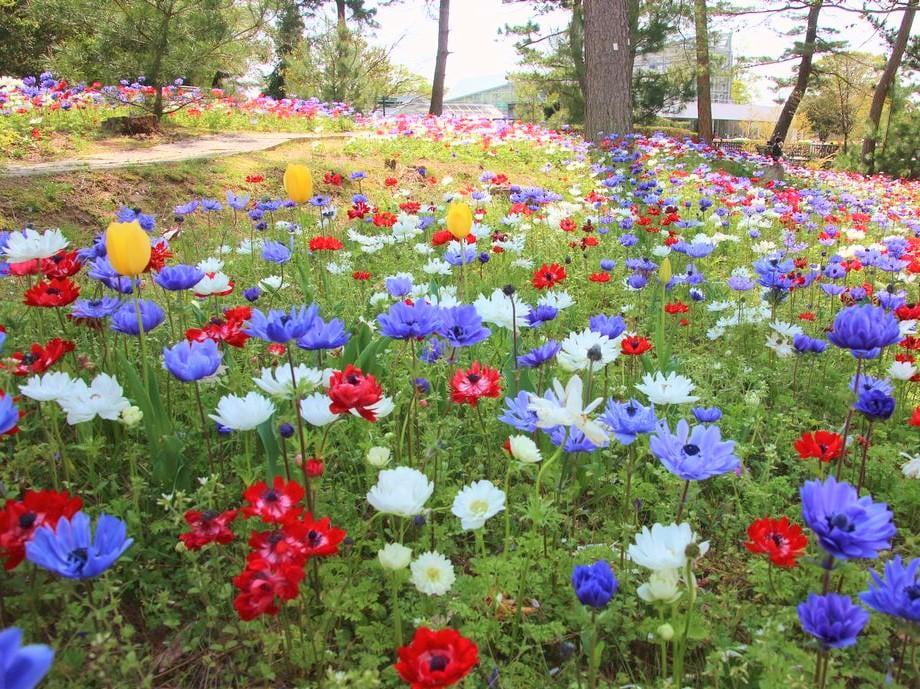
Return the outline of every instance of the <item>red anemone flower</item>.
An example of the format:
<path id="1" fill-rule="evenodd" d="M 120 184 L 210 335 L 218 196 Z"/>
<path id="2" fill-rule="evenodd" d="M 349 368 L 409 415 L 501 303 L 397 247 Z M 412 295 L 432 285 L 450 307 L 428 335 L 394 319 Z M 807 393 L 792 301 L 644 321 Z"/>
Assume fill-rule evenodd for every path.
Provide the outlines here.
<path id="1" fill-rule="evenodd" d="M 593 282 L 600 283 L 606 283 L 610 281 L 610 277 L 609 273 L 605 272 L 597 272 L 589 275 L 588 280 Z"/>
<path id="2" fill-rule="evenodd" d="M 419 627 L 410 644 L 397 650 L 398 660 L 394 667 L 404 681 L 410 685 L 411 689 L 440 689 L 457 683 L 467 676 L 479 662 L 478 649 L 475 643 L 459 634 L 456 630 L 448 629 L 433 631 L 425 627 Z"/>
<path id="3" fill-rule="evenodd" d="M 40 261 L 40 268 L 45 277 L 51 279 L 55 278 L 62 279 L 71 277 L 80 271 L 82 265 L 77 259 L 77 252 L 62 250 L 53 256 Z"/>
<path id="4" fill-rule="evenodd" d="M 493 368 L 481 366 L 479 362 L 473 362 L 472 366 L 467 370 L 460 369 L 454 375 L 451 381 L 451 398 L 453 402 L 477 406 L 479 399 L 483 397 L 497 398 L 501 393 L 500 376 L 499 371 Z"/>
<path id="5" fill-rule="evenodd" d="M 238 510 L 232 509 L 224 512 L 189 510 L 185 513 L 184 518 L 187 524 L 191 527 L 191 531 L 180 534 L 179 538 L 189 550 L 197 550 L 210 543 L 215 542 L 221 544 L 230 543 L 234 538 L 234 534 L 228 526 L 237 518 Z"/>
<path id="6" fill-rule="evenodd" d="M 774 565 L 784 568 L 790 568 L 795 566 L 798 558 L 804 554 L 808 541 L 800 526 L 789 522 L 785 516 L 779 519 L 764 518 L 754 521 L 748 528 L 747 532 L 749 540 L 744 546 L 751 552 L 766 555 Z"/>
<path id="7" fill-rule="evenodd" d="M 823 462 L 829 462 L 839 456 L 843 449 L 843 439 L 839 434 L 822 430 L 811 433 L 803 433 L 794 443 L 794 447 L 799 455 L 800 459 L 816 458 Z"/>
<path id="8" fill-rule="evenodd" d="M 53 279 L 40 281 L 24 293 L 24 304 L 30 306 L 52 308 L 67 306 L 77 299 L 80 293 L 79 286 L 68 278 L 51 278 Z"/>
<path id="9" fill-rule="evenodd" d="M 371 276 L 371 272 L 361 271 L 355 271 L 352 275 L 353 279 L 360 281 L 365 281 L 370 280 Z"/>
<path id="10" fill-rule="evenodd" d="M 301 566 L 287 565 L 274 570 L 262 561 L 252 561 L 241 574 L 233 578 L 233 584 L 240 592 L 234 600 L 233 604 L 240 618 L 246 622 L 264 614 L 275 615 L 281 610 L 275 599 L 290 600 L 298 595 L 300 582 L 305 575 Z"/>
<path id="11" fill-rule="evenodd" d="M 297 515 L 300 509 L 296 506 L 304 497 L 305 493 L 304 488 L 299 484 L 293 481 L 285 481 L 281 476 L 276 476 L 270 488 L 264 481 L 256 482 L 247 488 L 243 496 L 250 505 L 242 509 L 246 517 L 257 516 L 267 523 L 280 523 Z"/>
<path id="12" fill-rule="evenodd" d="M 342 249 L 344 245 L 341 241 L 334 237 L 317 236 L 310 239 L 309 246 L 310 251 L 336 251 Z"/>
<path id="13" fill-rule="evenodd" d="M 340 544 L 344 539 L 347 533 L 342 529 L 332 526 L 331 520 L 327 517 L 314 521 L 311 513 L 306 513 L 301 519 L 288 522 L 283 529 L 285 533 L 295 537 L 302 543 L 307 557 L 322 557 L 337 554 Z"/>
<path id="14" fill-rule="evenodd" d="M 652 344 L 647 338 L 634 335 L 628 335 L 621 340 L 621 353 L 625 355 L 638 356 L 648 351 L 652 348 Z"/>
<path id="15" fill-rule="evenodd" d="M 911 416 L 907 422 L 908 425 L 913 426 L 920 427 L 920 405 L 918 405 L 913 411 Z"/>
<path id="16" fill-rule="evenodd" d="M 286 523 L 284 528 L 261 532 L 252 532 L 248 544 L 252 550 L 247 557 L 248 562 L 264 562 L 274 569 L 290 565 L 301 567 L 306 563 L 308 555 L 306 545 L 298 533 L 291 533 Z"/>
<path id="17" fill-rule="evenodd" d="M 16 376 L 24 376 L 44 373 L 67 353 L 74 351 L 76 345 L 71 341 L 54 338 L 43 346 L 37 343 L 32 344 L 28 353 L 24 354 L 18 351 L 12 354 L 4 367 Z"/>
<path id="18" fill-rule="evenodd" d="M 8 500 L 0 511 L 0 559 L 4 559 L 4 568 L 9 571 L 15 568 L 25 559 L 25 546 L 39 527 L 45 525 L 55 528 L 60 517 L 70 518 L 83 507 L 82 498 L 72 496 L 67 493 L 50 490 L 41 491 L 27 491 L 21 500 Z"/>
<path id="19" fill-rule="evenodd" d="M 174 255 L 166 241 L 162 239 L 151 245 L 151 254 L 145 272 L 153 271 L 158 272 L 164 268 L 168 260 L 174 257 Z"/>
<path id="20" fill-rule="evenodd" d="M 330 412 L 337 414 L 354 411 L 370 422 L 376 422 L 376 413 L 372 407 L 383 398 L 383 390 L 373 375 L 366 374 L 358 368 L 350 364 L 342 371 L 335 371 L 330 378 L 328 393 L 331 401 Z"/>
<path id="21" fill-rule="evenodd" d="M 534 273 L 531 281 L 534 287 L 541 289 L 551 288 L 564 280 L 567 276 L 565 268 L 556 263 L 550 265 L 544 264 L 538 269 Z"/>
<path id="22" fill-rule="evenodd" d="M 666 313 L 672 315 L 682 313 L 686 313 L 689 311 L 689 307 L 681 301 L 677 301 L 675 302 L 671 302 L 666 304 L 664 308 Z"/>

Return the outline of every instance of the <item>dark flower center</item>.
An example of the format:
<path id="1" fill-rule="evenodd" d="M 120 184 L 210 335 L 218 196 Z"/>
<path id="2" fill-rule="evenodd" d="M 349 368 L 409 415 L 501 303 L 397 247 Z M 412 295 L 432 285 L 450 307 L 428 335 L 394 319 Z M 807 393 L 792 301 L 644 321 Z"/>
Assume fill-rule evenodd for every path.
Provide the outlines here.
<path id="1" fill-rule="evenodd" d="M 88 559 L 88 552 L 87 548 L 81 547 L 72 550 L 68 556 L 68 563 L 74 564 L 79 570 L 82 570 Z"/>
<path id="2" fill-rule="evenodd" d="M 602 353 L 600 348 L 597 344 L 588 349 L 587 353 L 587 357 L 590 361 L 595 362 L 600 361 L 602 357 Z"/>
<path id="3" fill-rule="evenodd" d="M 347 382 L 352 385 L 356 385 L 360 383 L 360 378 L 357 376 L 352 374 L 346 377 Z"/>
<path id="4" fill-rule="evenodd" d="M 307 541 L 311 547 L 315 547 L 321 544 L 323 540 L 323 534 L 314 530 L 310 530 L 307 535 Z"/>
<path id="5" fill-rule="evenodd" d="M 449 658 L 444 655 L 433 655 L 429 661 L 429 670 L 433 672 L 436 671 L 444 671 L 449 663 Z"/>
<path id="6" fill-rule="evenodd" d="M 279 497 L 275 490 L 272 489 L 266 492 L 264 496 L 264 500 L 268 502 L 273 502 L 278 501 Z"/>
<path id="7" fill-rule="evenodd" d="M 20 528 L 24 529 L 28 529 L 32 527 L 36 521 L 37 517 L 36 513 L 29 513 L 21 515 L 19 519 L 19 524 Z"/>
<path id="8" fill-rule="evenodd" d="M 211 521 L 217 517 L 219 513 L 213 510 L 208 510 L 202 513 L 202 521 L 207 522 Z"/>
<path id="9" fill-rule="evenodd" d="M 627 415 L 631 417 L 635 416 L 638 410 L 635 406 L 630 404 L 625 409 Z"/>
<path id="10" fill-rule="evenodd" d="M 473 384 L 477 384 L 481 377 L 477 374 L 473 373 L 469 373 L 471 374 L 468 374 L 468 381 Z"/>
<path id="11" fill-rule="evenodd" d="M 828 526 L 833 529 L 835 528 L 841 531 L 849 533 L 853 532 L 855 529 L 855 525 L 850 520 L 848 516 L 844 514 L 834 514 L 827 517 Z"/>
<path id="12" fill-rule="evenodd" d="M 786 542 L 785 538 L 780 534 L 774 533 L 770 534 L 770 538 L 776 547 L 781 548 L 785 546 Z"/>
<path id="13" fill-rule="evenodd" d="M 46 291 L 47 294 L 53 296 L 58 295 L 60 294 L 60 290 L 56 288 L 48 288 Z"/>
<path id="14" fill-rule="evenodd" d="M 38 360 L 39 356 L 35 354 L 30 353 L 23 356 L 21 361 L 25 364 L 31 364 Z"/>
<path id="15" fill-rule="evenodd" d="M 920 583 L 915 583 L 904 588 L 904 592 L 912 603 L 920 598 Z"/>
<path id="16" fill-rule="evenodd" d="M 694 456 L 700 453 L 700 449 L 697 445 L 693 444 L 685 444 L 682 449 L 684 454 L 690 456 Z"/>

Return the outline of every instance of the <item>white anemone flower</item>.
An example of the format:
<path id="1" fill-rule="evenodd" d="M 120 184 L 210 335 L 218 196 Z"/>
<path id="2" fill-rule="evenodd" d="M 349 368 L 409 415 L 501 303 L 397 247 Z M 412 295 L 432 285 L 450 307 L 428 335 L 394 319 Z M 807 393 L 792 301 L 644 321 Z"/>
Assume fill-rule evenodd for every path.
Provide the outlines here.
<path id="1" fill-rule="evenodd" d="M 113 421 L 118 419 L 122 411 L 131 404 L 124 396 L 123 389 L 116 379 L 102 372 L 95 377 L 90 386 L 81 380 L 75 380 L 66 395 L 57 399 L 58 403 L 67 415 L 67 423 L 71 425 L 93 420 L 97 416 L 104 419 Z"/>
<path id="2" fill-rule="evenodd" d="M 224 261 L 218 258 L 212 257 L 204 259 L 198 263 L 196 267 L 204 273 L 214 273 L 222 271 L 224 266 Z"/>
<path id="3" fill-rule="evenodd" d="M 560 350 L 557 355 L 557 361 L 564 370 L 571 371 L 581 371 L 590 368 L 597 371 L 618 358 L 620 351 L 620 339 L 611 339 L 586 327 L 583 331 L 572 333 L 562 341 Z"/>
<path id="4" fill-rule="evenodd" d="M 324 377 L 324 372 L 317 368 L 309 367 L 303 364 L 299 364 L 294 369 L 292 378 L 292 372 L 289 366 L 281 366 L 274 368 L 261 368 L 261 376 L 251 379 L 263 392 L 271 396 L 289 400 L 294 397 L 295 389 L 300 389 L 306 385 L 315 386 L 322 384 Z"/>
<path id="5" fill-rule="evenodd" d="M 452 586 L 456 578 L 452 564 L 448 558 L 436 551 L 429 551 L 421 554 L 410 564 L 411 578 L 412 582 L 419 591 L 427 595 L 442 595 L 448 592 Z"/>
<path id="6" fill-rule="evenodd" d="M 581 431 L 589 441 L 598 446 L 602 445 L 609 440 L 606 426 L 589 418 L 589 414 L 603 402 L 602 398 L 598 398 L 583 406 L 583 384 L 579 375 L 572 375 L 564 389 L 558 379 L 553 381 L 552 396 L 539 397 L 531 392 L 528 408 L 537 414 L 537 428 L 550 428 L 559 425 L 576 428 Z"/>
<path id="7" fill-rule="evenodd" d="M 421 513 L 427 500 L 431 497 L 434 489 L 433 483 L 421 472 L 415 469 L 407 467 L 399 467 L 392 469 L 379 471 L 377 484 L 371 488 L 367 495 L 367 500 L 378 512 L 405 517 L 412 517 Z"/>
<path id="8" fill-rule="evenodd" d="M 907 453 L 901 453 L 901 456 L 908 460 L 901 468 L 903 475 L 909 478 L 920 479 L 920 454 L 912 456 Z"/>
<path id="9" fill-rule="evenodd" d="M 196 296 L 203 297 L 225 293 L 232 289 L 231 281 L 228 275 L 222 272 L 209 272 L 193 287 L 193 291 Z"/>
<path id="10" fill-rule="evenodd" d="M 403 569 L 409 565 L 412 552 L 410 548 L 398 543 L 389 543 L 385 547 L 378 551 L 378 560 L 383 568 L 392 571 L 397 571 Z"/>
<path id="11" fill-rule="evenodd" d="M 450 511 L 461 520 L 461 527 L 465 530 L 474 530 L 482 528 L 487 520 L 505 509 L 506 497 L 504 491 L 496 487 L 490 480 L 480 480 L 469 485 L 460 490 L 455 497 Z"/>
<path id="12" fill-rule="evenodd" d="M 20 391 L 24 396 L 40 402 L 51 401 L 56 401 L 69 395 L 76 381 L 68 374 L 63 372 L 48 372 L 41 376 L 31 376 L 25 384 L 20 386 Z"/>
<path id="13" fill-rule="evenodd" d="M 525 435 L 512 435 L 509 440 L 511 455 L 517 460 L 524 463 L 539 463 L 542 459 L 541 453 L 535 442 L 529 437 Z"/>
<path id="14" fill-rule="evenodd" d="M 275 413 L 275 406 L 270 400 L 255 392 L 250 392 L 244 398 L 236 395 L 226 395 L 219 400 L 215 414 L 208 415 L 213 420 L 222 426 L 232 430 L 243 431 L 255 429 L 270 418 Z"/>
<path id="15" fill-rule="evenodd" d="M 49 258 L 67 247 L 69 243 L 59 229 L 48 229 L 42 233 L 30 228 L 19 232 L 10 232 L 2 252 L 8 263 L 19 263 L 39 259 Z"/>
<path id="16" fill-rule="evenodd" d="M 677 601 L 682 594 L 679 587 L 680 579 L 680 572 L 675 569 L 663 569 L 652 572 L 648 581 L 640 585 L 637 589 L 638 596 L 643 600 L 649 603 L 662 603 L 671 604 Z"/>
<path id="17" fill-rule="evenodd" d="M 300 405 L 300 409 L 301 417 L 311 425 L 319 427 L 325 426 L 337 420 L 340 415 L 330 411 L 331 401 L 329 397 L 324 393 L 317 392 L 301 400 Z"/>
<path id="18" fill-rule="evenodd" d="M 691 394 L 696 387 L 690 379 L 674 372 L 665 375 L 660 372 L 655 372 L 654 374 L 646 373 L 641 382 L 634 387 L 645 395 L 649 401 L 656 405 L 677 404 L 696 402 L 700 397 Z"/>
<path id="19" fill-rule="evenodd" d="M 483 321 L 511 330 L 514 323 L 519 330 L 528 326 L 527 315 L 530 311 L 530 306 L 520 301 L 516 293 L 508 296 L 498 288 L 493 291 L 489 297 L 480 294 L 473 305 Z"/>
<path id="20" fill-rule="evenodd" d="M 913 363 L 906 361 L 892 361 L 889 367 L 888 372 L 892 379 L 903 381 L 909 380 L 917 374 L 918 369 Z"/>
<path id="21" fill-rule="evenodd" d="M 635 542 L 628 547 L 628 554 L 631 560 L 641 566 L 654 571 L 667 570 L 683 570 L 687 561 L 686 549 L 691 544 L 697 544 L 700 558 L 710 549 L 708 542 L 697 543 L 698 538 L 688 523 L 664 525 L 657 523 L 650 528 L 644 527 L 635 537 Z"/>

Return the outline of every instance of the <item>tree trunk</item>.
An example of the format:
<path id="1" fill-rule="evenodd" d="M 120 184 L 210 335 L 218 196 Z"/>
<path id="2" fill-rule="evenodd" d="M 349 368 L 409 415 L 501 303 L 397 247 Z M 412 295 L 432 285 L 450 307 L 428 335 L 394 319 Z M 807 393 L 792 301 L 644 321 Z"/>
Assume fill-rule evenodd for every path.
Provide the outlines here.
<path id="1" fill-rule="evenodd" d="M 823 4 L 823 0 L 813 0 L 808 14 L 805 38 L 795 86 L 785 102 L 770 139 L 784 142 L 799 105 L 807 90 L 812 68 L 813 57 L 815 52 L 819 14 Z"/>
<path id="2" fill-rule="evenodd" d="M 697 62 L 696 77 L 698 121 L 698 133 L 701 140 L 710 145 L 713 139 L 713 128 L 711 95 L 708 21 L 706 0 L 694 0 L 695 45 Z"/>
<path id="3" fill-rule="evenodd" d="M 874 171 L 875 165 L 874 159 L 880 121 L 884 103 L 902 60 L 910 35 L 912 25 L 920 0 L 911 0 L 904 12 L 895 42 L 888 60 L 874 92 L 869 113 L 869 130 L 863 141 L 861 156 L 864 165 L 870 174 Z"/>
<path id="4" fill-rule="evenodd" d="M 336 0 L 336 4 L 337 24 L 340 28 L 344 26 L 346 22 L 346 4 L 345 0 Z"/>
<path id="5" fill-rule="evenodd" d="M 440 0 L 438 24 L 438 42 L 435 68 L 432 91 L 429 113 L 433 115 L 441 115 L 443 109 L 444 85 L 448 52 L 449 16 L 450 0 Z"/>
<path id="6" fill-rule="evenodd" d="M 585 135 L 588 140 L 600 141 L 607 134 L 626 134 L 632 130 L 632 62 L 631 57 L 628 4 L 627 0 L 584 0 L 586 97 Z"/>

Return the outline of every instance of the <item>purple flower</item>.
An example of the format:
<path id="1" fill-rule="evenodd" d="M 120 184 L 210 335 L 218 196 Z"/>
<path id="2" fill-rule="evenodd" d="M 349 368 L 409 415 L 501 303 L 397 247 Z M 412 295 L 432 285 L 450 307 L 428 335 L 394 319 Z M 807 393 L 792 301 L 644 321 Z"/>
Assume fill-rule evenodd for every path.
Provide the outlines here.
<path id="1" fill-rule="evenodd" d="M 823 648 L 845 648 L 855 644 L 858 636 L 869 620 L 869 613 L 854 603 L 848 596 L 832 593 L 819 596 L 813 593 L 808 596 L 806 601 L 798 605 L 797 609 L 800 622 L 804 631 L 816 638 Z"/>
<path id="2" fill-rule="evenodd" d="M 603 314 L 599 314 L 589 318 L 589 327 L 591 331 L 607 337 L 614 340 L 626 330 L 626 324 L 624 320 L 621 316 L 615 316 L 609 317 Z"/>
<path id="3" fill-rule="evenodd" d="M 896 532 L 892 514 L 886 503 L 874 503 L 869 496 L 859 497 L 854 487 L 846 482 L 837 482 L 835 477 L 831 476 L 825 481 L 807 481 L 801 489 L 802 513 L 804 521 L 815 534 L 822 548 L 829 554 L 838 559 L 877 558 L 878 551 L 890 548 L 891 540 Z"/>
<path id="4" fill-rule="evenodd" d="M 676 434 L 672 434 L 666 420 L 660 424 L 657 431 L 650 439 L 650 450 L 670 472 L 684 480 L 704 480 L 714 476 L 736 470 L 740 465 L 740 460 L 734 453 L 735 441 L 723 441 L 719 427 L 714 425 L 696 425 L 691 429 L 687 422 L 682 419 L 677 423 Z"/>
<path id="5" fill-rule="evenodd" d="M 518 357 L 517 360 L 518 365 L 524 368 L 536 368 L 546 363 L 554 358 L 561 348 L 561 344 L 554 340 L 548 340 L 547 342 Z"/>
<path id="6" fill-rule="evenodd" d="M 97 320 L 106 318 L 116 311 L 121 304 L 121 300 L 115 297 L 106 296 L 99 299 L 79 299 L 73 303 L 70 316 L 76 318 Z"/>
<path id="7" fill-rule="evenodd" d="M 707 408 L 703 407 L 694 407 L 692 412 L 697 421 L 701 423 L 714 423 L 719 421 L 722 417 L 722 412 L 720 408 L 716 407 Z"/>
<path id="8" fill-rule="evenodd" d="M 293 307 L 287 312 L 279 310 L 270 310 L 267 314 L 258 309 L 253 310 L 245 331 L 249 335 L 267 341 L 285 344 L 290 341 L 299 339 L 311 328 L 318 314 L 318 308 L 315 304 L 308 307 Z"/>
<path id="9" fill-rule="evenodd" d="M 70 518 L 62 517 L 54 528 L 47 525 L 40 526 L 26 546 L 26 555 L 29 561 L 64 578 L 79 579 L 95 577 L 111 567 L 132 543 L 134 539 L 126 538 L 126 523 L 113 516 L 104 514 L 99 516 L 94 535 L 90 522 L 90 517 L 81 511 Z"/>
<path id="10" fill-rule="evenodd" d="M 514 397 L 506 397 L 504 401 L 505 407 L 503 414 L 499 417 L 499 421 L 511 426 L 516 429 L 523 432 L 534 432 L 536 429 L 537 416 L 535 412 L 529 409 L 531 403 L 529 393 L 522 390 Z"/>
<path id="11" fill-rule="evenodd" d="M 164 267 L 154 278 L 154 282 L 162 288 L 169 291 L 178 291 L 190 289 L 203 279 L 206 274 L 195 266 L 180 264 Z"/>
<path id="12" fill-rule="evenodd" d="M 401 276 L 394 276 L 385 279 L 385 288 L 390 295 L 395 298 L 405 297 L 412 290 L 413 284 L 411 277 Z"/>
<path id="13" fill-rule="evenodd" d="M 906 567 L 899 555 L 885 564 L 882 577 L 874 571 L 870 571 L 871 580 L 867 591 L 859 594 L 859 598 L 866 604 L 880 613 L 902 618 L 915 624 L 920 624 L 920 558 L 914 558 Z"/>
<path id="14" fill-rule="evenodd" d="M 278 242 L 272 241 L 267 241 L 263 244 L 261 257 L 265 260 L 277 264 L 282 265 L 291 260 L 291 252 L 288 247 Z"/>
<path id="15" fill-rule="evenodd" d="M 244 290 L 243 294 L 246 300 L 250 302 L 254 302 L 258 300 L 262 294 L 262 289 L 257 286 L 253 286 Z"/>
<path id="16" fill-rule="evenodd" d="M 162 323 L 165 318 L 165 314 L 161 307 L 151 300 L 134 300 L 122 304 L 111 316 L 111 329 L 116 332 L 136 336 L 140 334 L 141 326 L 145 335 Z M 138 308 L 140 312 L 140 325 L 137 316 Z"/>
<path id="17" fill-rule="evenodd" d="M 401 301 L 393 304 L 387 312 L 377 316 L 381 334 L 389 338 L 407 340 L 412 338 L 422 339 L 436 332 L 441 323 L 440 309 L 431 305 L 425 301 L 418 301 L 411 305 Z"/>
<path id="18" fill-rule="evenodd" d="M 441 321 L 437 331 L 452 347 L 467 347 L 483 341 L 490 336 L 491 332 L 488 328 L 483 327 L 482 320 L 474 306 L 470 305 L 461 305 L 440 310 Z"/>
<path id="19" fill-rule="evenodd" d="M 228 205 L 233 209 L 239 211 L 243 210 L 248 204 L 251 197 L 247 194 L 241 194 L 237 195 L 228 190 L 226 193 L 226 200 Z"/>
<path id="20" fill-rule="evenodd" d="M 898 342 L 902 339 L 897 318 L 882 308 L 867 304 L 845 308 L 835 316 L 832 328 L 827 338 L 838 347 L 849 350 L 854 357 L 864 359 L 879 358 L 882 348 Z"/>
<path id="21" fill-rule="evenodd" d="M 345 345 L 350 340 L 350 333 L 345 329 L 343 320 L 333 319 L 327 323 L 321 318 L 315 317 L 310 328 L 297 342 L 297 346 L 302 349 L 312 351 L 330 349 L 336 349 Z"/>
<path id="22" fill-rule="evenodd" d="M 860 393 L 854 406 L 854 409 L 862 414 L 870 421 L 883 421 L 889 419 L 893 413 L 895 408 L 895 399 L 891 396 L 880 390 L 876 389 L 873 389 Z"/>
<path id="23" fill-rule="evenodd" d="M 657 420 L 653 405 L 644 406 L 634 399 L 631 399 L 627 402 L 618 402 L 614 400 L 609 400 L 600 419 L 613 433 L 615 438 L 623 445 L 629 446 L 637 439 L 638 435 L 652 432 L 656 428 Z"/>
<path id="24" fill-rule="evenodd" d="M 819 339 L 813 338 L 804 334 L 796 334 L 793 338 L 793 345 L 796 351 L 801 354 L 810 353 L 820 354 L 826 350 L 828 345 L 826 341 Z"/>
<path id="25" fill-rule="evenodd" d="M 195 382 L 213 375 L 219 368 L 222 361 L 222 355 L 215 340 L 207 339 L 203 341 L 182 341 L 170 348 L 163 348 L 163 354 L 164 364 L 167 370 L 180 380 L 184 382 Z"/>
<path id="26" fill-rule="evenodd" d="M 572 586 L 580 602 L 584 605 L 598 609 L 605 607 L 616 592 L 618 587 L 618 582 L 609 564 L 603 560 L 599 560 L 591 565 L 580 565 L 574 567 L 571 577 Z"/>
<path id="27" fill-rule="evenodd" d="M 17 427 L 20 417 L 19 411 L 15 404 L 12 396 L 0 392 L 0 436 L 10 432 Z"/>
<path id="28" fill-rule="evenodd" d="M 554 320 L 558 314 L 558 308 L 545 304 L 538 304 L 529 311 L 526 317 L 529 327 L 538 327 L 540 324 Z"/>
<path id="29" fill-rule="evenodd" d="M 54 652 L 49 646 L 36 644 L 21 647 L 22 639 L 22 631 L 16 627 L 11 627 L 0 631 L 0 687 L 7 689 L 34 689 L 50 669 L 54 658 Z"/>

